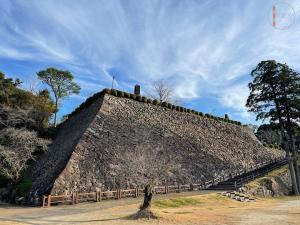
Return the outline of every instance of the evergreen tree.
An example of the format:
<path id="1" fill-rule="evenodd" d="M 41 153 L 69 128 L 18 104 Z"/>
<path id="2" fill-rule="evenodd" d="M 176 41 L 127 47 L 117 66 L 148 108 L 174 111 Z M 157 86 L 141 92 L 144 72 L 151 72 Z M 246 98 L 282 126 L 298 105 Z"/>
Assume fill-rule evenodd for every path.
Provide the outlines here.
<path id="1" fill-rule="evenodd" d="M 273 60 L 261 61 L 251 73 L 253 80 L 249 85 L 250 93 L 246 105 L 251 112 L 255 112 L 257 115 L 257 120 L 262 119 L 262 120 L 269 119 L 271 122 L 279 124 L 284 146 L 289 163 L 289 167 L 291 175 L 294 193 L 299 195 L 300 185 L 300 178 L 299 169 L 297 163 L 297 153 L 294 142 L 294 132 L 293 128 L 300 120 L 300 77 L 298 73 L 292 69 L 286 64 L 279 63 Z"/>
<path id="2" fill-rule="evenodd" d="M 57 113 L 59 109 L 60 100 L 72 94 L 77 94 L 81 91 L 79 85 L 74 82 L 73 81 L 73 75 L 68 71 L 59 70 L 55 68 L 48 68 L 45 70 L 41 71 L 37 73 L 38 78 L 50 86 L 53 92 L 55 99 L 55 106 L 56 110 L 54 114 L 54 127 L 56 127 L 57 123 Z"/>

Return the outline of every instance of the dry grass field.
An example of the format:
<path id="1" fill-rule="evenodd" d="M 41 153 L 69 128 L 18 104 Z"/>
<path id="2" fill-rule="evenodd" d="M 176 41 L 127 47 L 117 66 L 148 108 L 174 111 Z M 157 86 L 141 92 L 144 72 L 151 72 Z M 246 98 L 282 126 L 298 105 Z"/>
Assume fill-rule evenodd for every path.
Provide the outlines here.
<path id="1" fill-rule="evenodd" d="M 130 225 L 143 224 L 185 224 L 222 225 L 220 224 L 233 225 L 237 224 L 244 225 L 260 225 L 264 224 L 269 225 L 300 225 L 300 198 L 294 197 L 287 197 L 263 199 L 258 199 L 254 202 L 241 202 L 213 193 L 198 194 L 194 193 L 186 194 L 181 194 L 175 194 L 163 197 L 157 198 L 153 203 L 152 209 L 158 217 L 158 219 L 152 220 L 143 219 L 137 220 L 130 219 L 130 215 L 134 214 L 137 210 L 141 199 L 126 199 L 118 201 L 113 201 L 97 203 L 91 203 L 81 204 L 74 206 L 60 206 L 48 208 L 30 208 L 12 207 L 4 206 L 0 208 L 0 224 L 6 225 L 14 224 L 18 225 L 29 224 L 126 224 Z"/>

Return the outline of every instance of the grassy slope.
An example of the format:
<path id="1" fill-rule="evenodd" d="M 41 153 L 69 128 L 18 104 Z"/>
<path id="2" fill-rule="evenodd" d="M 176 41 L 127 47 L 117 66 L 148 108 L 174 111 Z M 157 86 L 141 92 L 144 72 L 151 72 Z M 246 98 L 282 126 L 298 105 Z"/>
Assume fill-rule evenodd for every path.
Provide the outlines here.
<path id="1" fill-rule="evenodd" d="M 276 177 L 279 177 L 287 173 L 288 171 L 288 166 L 286 165 L 278 169 L 272 171 L 264 176 L 254 180 L 254 181 L 249 182 L 246 186 L 251 189 L 253 188 L 257 188 L 263 184 L 264 184 L 266 180 L 269 180 Z"/>

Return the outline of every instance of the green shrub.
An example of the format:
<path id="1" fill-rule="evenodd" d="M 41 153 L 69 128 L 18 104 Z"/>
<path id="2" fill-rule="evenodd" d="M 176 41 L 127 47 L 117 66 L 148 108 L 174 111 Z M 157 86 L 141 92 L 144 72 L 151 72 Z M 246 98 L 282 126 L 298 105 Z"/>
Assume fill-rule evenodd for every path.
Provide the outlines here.
<path id="1" fill-rule="evenodd" d="M 151 99 L 147 99 L 147 103 L 150 103 L 151 105 L 152 101 Z"/>
<path id="2" fill-rule="evenodd" d="M 32 167 L 30 164 L 27 169 L 22 173 L 22 177 L 21 182 L 17 185 L 16 186 L 15 190 L 17 195 L 25 197 L 29 192 L 31 188 L 32 184 L 31 173 L 32 175 Z"/>
<path id="3" fill-rule="evenodd" d="M 120 97 L 124 97 L 124 92 L 121 91 L 117 91 L 117 96 Z"/>
<path id="4" fill-rule="evenodd" d="M 147 102 L 147 98 L 146 97 L 142 97 L 142 100 L 141 101 L 145 103 Z"/>
<path id="5" fill-rule="evenodd" d="M 8 183 L 9 182 L 5 177 L 0 174 L 0 188 L 3 187 L 5 187 Z"/>
<path id="6" fill-rule="evenodd" d="M 136 100 L 137 96 L 134 94 L 130 94 L 130 98 L 134 100 Z"/>
<path id="7" fill-rule="evenodd" d="M 17 195 L 22 196 L 26 196 L 29 192 L 31 188 L 32 184 L 32 182 L 29 178 L 29 180 L 25 180 L 21 182 L 21 183 L 17 185 L 16 190 Z"/>
<path id="8" fill-rule="evenodd" d="M 205 115 L 201 112 L 197 112 L 199 113 L 199 116 L 203 116 Z"/>
<path id="9" fill-rule="evenodd" d="M 167 107 L 168 103 L 166 102 L 162 102 L 161 106 L 166 107 Z"/>
<path id="10" fill-rule="evenodd" d="M 103 88 L 103 93 L 106 94 L 111 94 L 111 89 L 105 88 L 104 90 Z"/>
<path id="11" fill-rule="evenodd" d="M 137 100 L 140 102 L 142 102 L 142 98 L 139 94 L 136 99 Z"/>
<path id="12" fill-rule="evenodd" d="M 118 96 L 118 94 L 117 90 L 112 89 L 111 94 L 114 96 Z"/>
<path id="13" fill-rule="evenodd" d="M 159 101 L 156 99 L 154 99 L 152 103 L 155 105 L 159 105 Z"/>
<path id="14" fill-rule="evenodd" d="M 124 95 L 125 98 L 130 98 L 130 93 L 125 92 Z"/>

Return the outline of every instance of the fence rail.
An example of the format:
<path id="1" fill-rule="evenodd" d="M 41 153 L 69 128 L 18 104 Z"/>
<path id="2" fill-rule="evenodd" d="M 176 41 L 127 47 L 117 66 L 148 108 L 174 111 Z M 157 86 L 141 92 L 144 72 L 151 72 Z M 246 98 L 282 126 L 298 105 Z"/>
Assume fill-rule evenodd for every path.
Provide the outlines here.
<path id="1" fill-rule="evenodd" d="M 120 189 L 108 191 L 98 191 L 86 193 L 80 193 L 76 192 L 71 194 L 63 195 L 44 195 L 42 201 L 42 207 L 50 207 L 51 205 L 64 204 L 77 204 L 82 202 L 86 202 L 90 201 L 97 202 L 110 199 L 118 199 L 132 197 L 138 197 L 144 193 L 144 189 L 140 188 L 136 188 L 134 189 Z M 270 164 L 276 162 L 283 161 L 286 157 L 281 157 L 276 159 L 267 161 L 266 162 L 251 166 L 248 170 L 245 169 L 239 170 L 229 174 L 216 177 L 213 179 L 205 182 L 199 183 L 193 183 L 189 184 L 177 185 L 156 186 L 153 190 L 155 194 L 163 194 L 184 192 L 200 190 L 204 190 L 217 183 L 222 182 L 243 174 L 252 171 Z"/>

